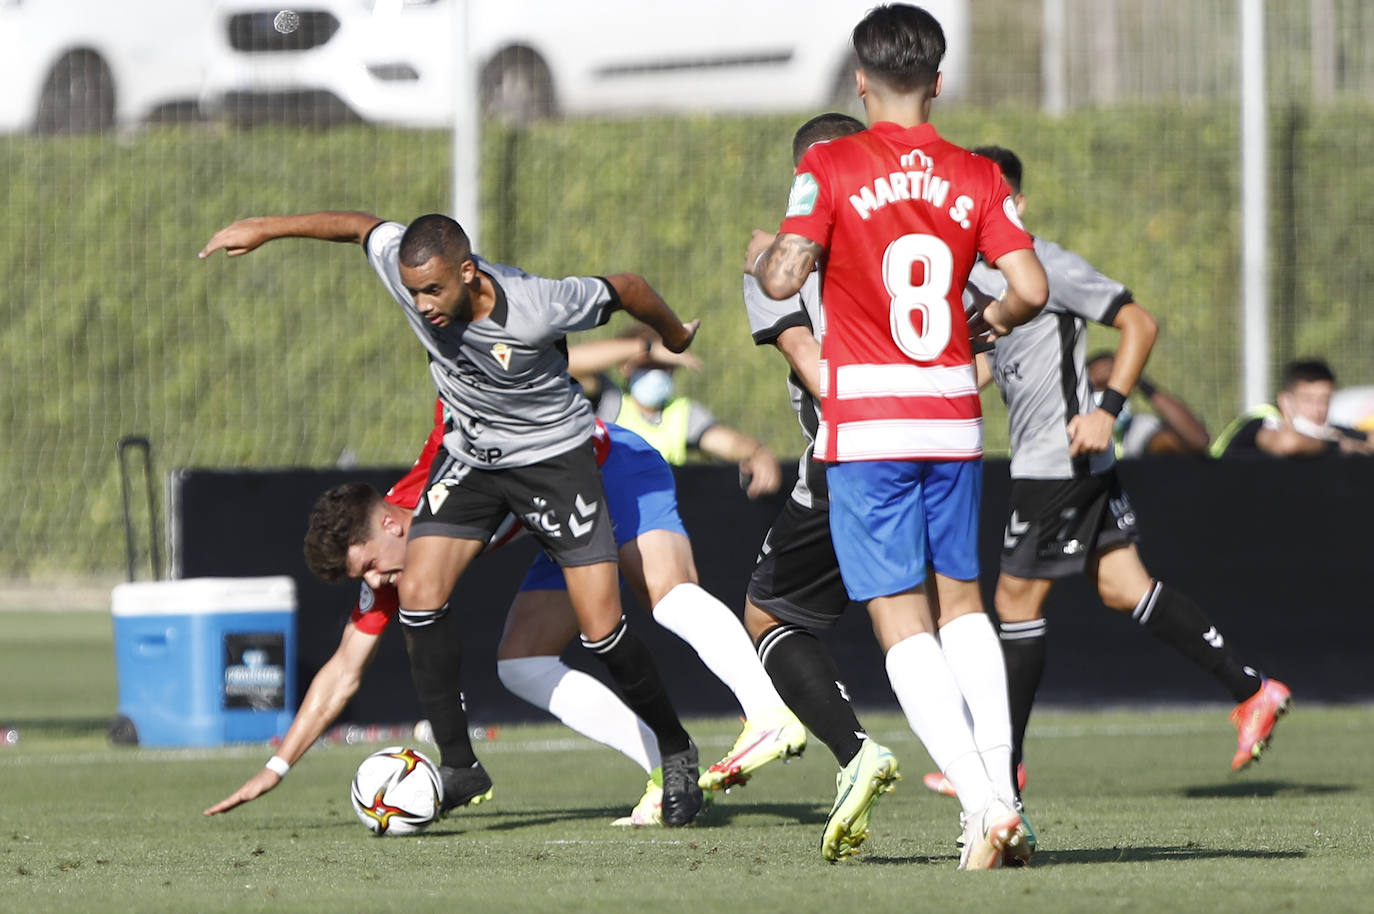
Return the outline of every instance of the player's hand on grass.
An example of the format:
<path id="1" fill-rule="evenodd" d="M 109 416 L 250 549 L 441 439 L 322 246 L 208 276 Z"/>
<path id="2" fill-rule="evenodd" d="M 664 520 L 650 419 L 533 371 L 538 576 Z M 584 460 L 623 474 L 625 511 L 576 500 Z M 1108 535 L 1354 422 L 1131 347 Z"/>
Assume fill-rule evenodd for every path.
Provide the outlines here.
<path id="1" fill-rule="evenodd" d="M 1116 417 L 1105 410 L 1099 408 L 1086 415 L 1076 415 L 1068 422 L 1069 446 L 1069 453 L 1071 457 L 1083 454 L 1092 454 L 1104 452 L 1112 445 Z"/>
<path id="2" fill-rule="evenodd" d="M 262 244 L 276 237 L 266 227 L 267 220 L 259 217 L 253 217 L 236 221 L 216 232 L 197 256 L 203 260 L 218 250 L 224 250 L 229 257 L 241 256 L 250 252 Z"/>
<path id="3" fill-rule="evenodd" d="M 218 803 L 204 810 L 202 815 L 209 816 L 229 811 L 242 804 L 255 799 L 274 788 L 281 781 L 281 777 L 269 769 L 263 768 L 241 786 L 238 790 Z"/>
<path id="4" fill-rule="evenodd" d="M 695 319 L 681 325 L 681 332 L 676 339 L 671 340 L 665 337 L 662 344 L 672 353 L 681 354 L 690 346 L 696 334 L 700 324 L 700 319 Z"/>

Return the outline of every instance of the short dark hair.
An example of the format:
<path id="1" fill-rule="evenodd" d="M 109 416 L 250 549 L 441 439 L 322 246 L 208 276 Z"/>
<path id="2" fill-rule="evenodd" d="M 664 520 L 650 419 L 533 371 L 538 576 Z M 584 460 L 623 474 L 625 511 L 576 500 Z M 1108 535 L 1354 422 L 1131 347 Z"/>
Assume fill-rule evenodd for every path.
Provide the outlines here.
<path id="1" fill-rule="evenodd" d="M 990 159 L 998 165 L 1004 177 L 1016 193 L 1021 193 L 1023 174 L 1023 166 L 1021 161 L 1015 153 L 1003 147 L 993 145 L 978 146 L 970 150 L 975 154 Z"/>
<path id="2" fill-rule="evenodd" d="M 1089 367 L 1098 362 L 1103 360 L 1110 359 L 1114 361 L 1115 357 L 1115 352 L 1111 350 L 1099 350 L 1089 355 L 1085 361 L 1085 367 Z"/>
<path id="3" fill-rule="evenodd" d="M 1291 391 L 1300 383 L 1325 382 L 1335 383 L 1335 377 L 1334 373 L 1325 361 L 1318 359 L 1303 359 L 1288 363 L 1285 367 L 1283 373 L 1282 390 Z"/>
<path id="4" fill-rule="evenodd" d="M 933 86 L 946 50 L 945 35 L 938 21 L 927 11 L 919 7 L 902 4 L 883 4 L 873 8 L 853 29 L 851 40 L 860 68 L 870 77 L 901 92 L 911 92 Z"/>
<path id="5" fill-rule="evenodd" d="M 347 577 L 347 554 L 350 546 L 366 542 L 369 537 L 373 510 L 382 500 L 381 494 L 367 483 L 351 482 L 334 487 L 321 495 L 313 507 L 304 543 L 304 552 L 308 567 L 320 579 L 331 582 Z"/>
<path id="6" fill-rule="evenodd" d="M 865 129 L 865 125 L 857 119 L 847 114 L 833 112 L 816 116 L 805 123 L 795 132 L 792 149 L 794 164 L 799 163 L 806 150 L 816 143 L 831 140 L 856 133 Z"/>
<path id="7" fill-rule="evenodd" d="M 471 254 L 470 240 L 458 222 L 446 215 L 433 213 L 419 217 L 410 223 L 402 237 L 398 253 L 401 264 L 408 267 L 419 267 L 437 256 L 455 265 L 467 260 Z"/>

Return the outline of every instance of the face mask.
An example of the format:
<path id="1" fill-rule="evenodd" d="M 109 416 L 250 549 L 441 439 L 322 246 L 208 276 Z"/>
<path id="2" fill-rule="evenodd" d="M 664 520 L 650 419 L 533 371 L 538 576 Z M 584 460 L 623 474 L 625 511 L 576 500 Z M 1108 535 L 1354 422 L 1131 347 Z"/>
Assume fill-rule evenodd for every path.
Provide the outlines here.
<path id="1" fill-rule="evenodd" d="M 642 405 L 651 409 L 660 409 L 672 399 L 675 388 L 673 376 L 670 371 L 660 368 L 637 370 L 630 379 L 629 390 L 632 397 Z"/>
<path id="2" fill-rule="evenodd" d="M 1131 401 L 1127 400 L 1116 418 L 1114 428 L 1114 434 L 1118 435 L 1122 435 L 1130 424 L 1132 419 Z M 1096 405 L 1100 405 L 1104 391 L 1100 391 L 1093 394 L 1094 402 Z"/>

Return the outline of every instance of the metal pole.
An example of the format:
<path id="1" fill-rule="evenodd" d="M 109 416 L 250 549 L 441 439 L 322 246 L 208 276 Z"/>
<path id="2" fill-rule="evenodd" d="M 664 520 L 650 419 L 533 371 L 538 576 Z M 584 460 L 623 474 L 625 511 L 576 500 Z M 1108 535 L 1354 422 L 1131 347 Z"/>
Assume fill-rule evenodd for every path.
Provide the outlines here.
<path id="1" fill-rule="evenodd" d="M 471 13 L 469 0 L 453 0 L 453 110 L 451 144 L 452 215 L 465 229 L 474 251 L 480 253 L 480 137 L 481 115 L 474 60 L 471 51 Z"/>
<path id="2" fill-rule="evenodd" d="M 1268 234 L 1268 202 L 1267 185 L 1268 163 L 1265 73 L 1263 0 L 1240 0 L 1241 56 L 1241 186 L 1244 398 L 1242 409 L 1269 401 L 1269 321 L 1267 240 Z"/>
<path id="3" fill-rule="evenodd" d="M 1041 62 L 1042 84 L 1042 109 L 1051 117 L 1060 117 L 1066 112 L 1068 105 L 1066 75 L 1066 31 L 1067 25 L 1064 0 L 1042 0 L 1042 41 Z"/>

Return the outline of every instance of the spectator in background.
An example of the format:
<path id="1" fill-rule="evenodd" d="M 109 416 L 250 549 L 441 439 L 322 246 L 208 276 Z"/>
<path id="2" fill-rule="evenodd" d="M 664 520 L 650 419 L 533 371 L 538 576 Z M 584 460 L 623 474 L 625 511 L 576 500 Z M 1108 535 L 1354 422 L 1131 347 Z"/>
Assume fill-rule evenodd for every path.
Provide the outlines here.
<path id="1" fill-rule="evenodd" d="M 1334 427 L 1354 429 L 1367 434 L 1374 431 L 1374 385 L 1365 385 L 1338 389 L 1333 394 L 1327 419 Z"/>
<path id="2" fill-rule="evenodd" d="M 755 438 L 718 421 L 707 407 L 695 400 L 676 394 L 674 372 L 678 367 L 700 368 L 698 360 L 668 351 L 651 329 L 647 334 L 634 327 L 617 338 L 580 344 L 569 350 L 569 369 L 592 401 L 598 418 L 631 429 L 655 447 L 672 466 L 686 464 L 690 450 L 739 464 L 742 485 L 751 499 L 779 491 L 782 477 L 780 463 L 770 450 Z M 622 391 L 605 372 L 618 365 L 628 387 Z"/>
<path id="3" fill-rule="evenodd" d="M 1206 454 L 1210 443 L 1210 436 L 1203 422 L 1178 398 L 1162 390 L 1150 379 L 1143 376 L 1136 381 L 1135 390 L 1144 395 L 1154 413 L 1138 413 L 1133 411 L 1128 400 L 1117 417 L 1114 433 L 1118 457 L 1135 457 L 1166 454 Z M 1086 368 L 1095 397 L 1099 403 L 1107 387 L 1116 359 L 1112 351 L 1101 351 L 1089 357 Z"/>
<path id="4" fill-rule="evenodd" d="M 1218 437 L 1210 449 L 1211 456 L 1219 458 L 1270 455 L 1278 457 L 1312 457 L 1335 453 L 1372 455 L 1374 451 L 1365 432 L 1329 424 L 1329 411 L 1335 387 L 1335 375 L 1323 360 L 1309 359 L 1289 363 L 1284 370 L 1282 388 L 1277 397 L 1277 406 L 1266 404 L 1253 408 L 1235 419 Z"/>

